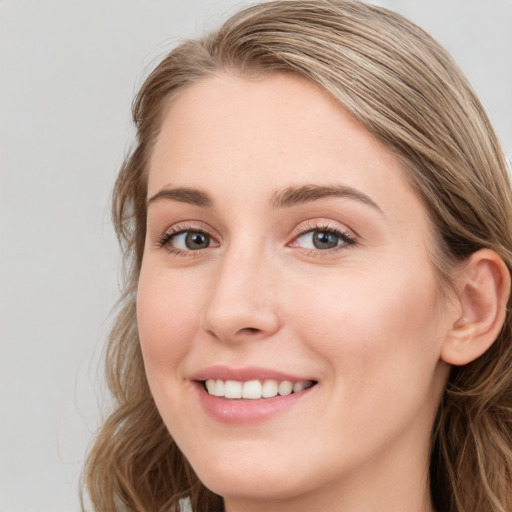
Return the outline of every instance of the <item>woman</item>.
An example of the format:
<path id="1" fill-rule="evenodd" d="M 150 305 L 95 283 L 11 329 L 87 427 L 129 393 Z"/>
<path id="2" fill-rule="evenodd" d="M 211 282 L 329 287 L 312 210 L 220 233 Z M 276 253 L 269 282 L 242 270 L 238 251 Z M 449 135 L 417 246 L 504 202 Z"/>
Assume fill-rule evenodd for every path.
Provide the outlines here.
<path id="1" fill-rule="evenodd" d="M 510 312 L 510 269 L 512 265 L 512 198 L 504 153 L 476 96 L 447 54 L 424 32 L 393 12 L 351 1 L 284 1 L 263 3 L 240 12 L 209 37 L 177 46 L 149 76 L 134 103 L 134 118 L 138 131 L 137 145 L 119 173 L 114 195 L 114 220 L 128 262 L 126 288 L 107 354 L 108 381 L 117 405 L 97 437 L 86 468 L 87 486 L 96 510 L 178 510 L 186 498 L 194 511 L 324 510 L 335 511 L 512 511 L 512 437 L 512 337 Z"/>

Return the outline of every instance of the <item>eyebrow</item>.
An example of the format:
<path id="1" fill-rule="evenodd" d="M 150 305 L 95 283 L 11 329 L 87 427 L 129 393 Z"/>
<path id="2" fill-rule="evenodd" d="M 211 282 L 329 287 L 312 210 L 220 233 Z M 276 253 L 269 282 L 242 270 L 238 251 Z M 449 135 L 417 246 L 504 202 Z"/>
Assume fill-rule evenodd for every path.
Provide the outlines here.
<path id="1" fill-rule="evenodd" d="M 290 207 L 314 201 L 325 198 L 334 197 L 350 198 L 363 203 L 377 210 L 381 213 L 383 212 L 376 202 L 372 200 L 369 196 L 351 187 L 340 185 L 321 186 L 310 184 L 297 187 L 290 187 L 282 191 L 274 193 L 271 199 L 272 206 L 276 208 L 283 208 Z"/>
<path id="2" fill-rule="evenodd" d="M 214 205 L 213 201 L 207 193 L 197 189 L 184 187 L 180 187 L 178 188 L 164 188 L 147 200 L 147 206 L 164 199 L 186 203 L 206 208 L 210 208 Z"/>
<path id="3" fill-rule="evenodd" d="M 372 200 L 369 196 L 351 187 L 340 185 L 320 185 L 308 184 L 296 187 L 289 187 L 281 191 L 276 191 L 270 199 L 270 203 L 273 208 L 287 208 L 330 197 L 336 197 L 349 198 L 363 203 L 373 208 L 382 213 L 381 209 L 376 202 Z M 205 208 L 210 208 L 214 206 L 214 201 L 207 193 L 198 189 L 185 187 L 179 187 L 175 188 L 164 188 L 147 200 L 147 206 L 162 200 L 168 200 L 186 203 Z"/>

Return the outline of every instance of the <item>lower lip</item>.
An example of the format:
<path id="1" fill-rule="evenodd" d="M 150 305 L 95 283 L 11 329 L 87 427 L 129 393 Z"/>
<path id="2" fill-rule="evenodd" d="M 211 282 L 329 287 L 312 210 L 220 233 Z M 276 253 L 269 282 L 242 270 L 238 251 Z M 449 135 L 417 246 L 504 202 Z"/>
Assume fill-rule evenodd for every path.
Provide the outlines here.
<path id="1" fill-rule="evenodd" d="M 309 395 L 316 385 L 299 392 L 284 396 L 278 396 L 270 398 L 254 399 L 228 399 L 211 395 L 205 390 L 202 383 L 197 382 L 195 386 L 199 396 L 200 401 L 205 410 L 211 417 L 219 422 L 238 425 L 261 422 L 270 419 L 294 406 L 298 402 L 306 396 Z"/>

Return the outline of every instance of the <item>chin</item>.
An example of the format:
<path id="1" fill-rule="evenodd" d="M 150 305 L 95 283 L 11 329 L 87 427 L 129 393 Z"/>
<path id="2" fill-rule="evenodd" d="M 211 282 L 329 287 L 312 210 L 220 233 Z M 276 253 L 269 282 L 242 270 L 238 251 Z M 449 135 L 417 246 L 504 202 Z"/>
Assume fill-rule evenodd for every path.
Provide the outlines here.
<path id="1" fill-rule="evenodd" d="M 202 457 L 196 465 L 192 460 L 192 466 L 198 477 L 205 486 L 213 492 L 221 496 L 241 499 L 266 500 L 273 500 L 288 499 L 304 491 L 306 479 L 300 468 L 289 469 L 294 465 L 285 463 L 282 457 L 276 455 L 270 456 L 263 456 L 258 460 L 246 451 L 245 456 L 233 454 L 233 459 L 219 457 L 214 459 Z"/>
<path id="2" fill-rule="evenodd" d="M 216 474 L 209 472 L 205 472 L 198 475 L 203 484 L 214 493 L 226 498 L 244 499 L 253 501 L 278 500 L 287 500 L 301 493 L 297 490 L 304 488 L 294 479 L 289 479 L 289 473 L 277 475 L 270 475 L 265 471 L 258 471 L 254 473 L 248 472 L 244 474 L 237 472 L 226 471 L 221 474 Z"/>

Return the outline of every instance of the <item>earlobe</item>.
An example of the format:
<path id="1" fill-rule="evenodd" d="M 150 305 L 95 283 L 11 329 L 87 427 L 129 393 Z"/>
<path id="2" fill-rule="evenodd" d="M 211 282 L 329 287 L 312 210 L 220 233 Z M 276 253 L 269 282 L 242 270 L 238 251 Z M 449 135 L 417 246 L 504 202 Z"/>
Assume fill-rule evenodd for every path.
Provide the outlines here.
<path id="1" fill-rule="evenodd" d="M 504 322 L 506 305 L 510 292 L 510 274 L 506 266 L 497 253 L 489 249 L 481 249 L 473 254 L 465 263 L 460 276 L 459 289 L 460 314 L 456 319 L 442 347 L 441 360 L 453 365 L 464 365 L 478 358 L 492 345 L 498 336 Z"/>

